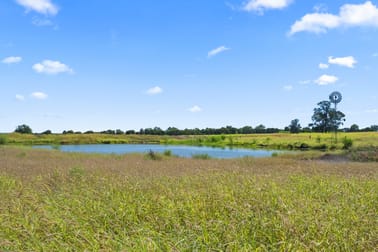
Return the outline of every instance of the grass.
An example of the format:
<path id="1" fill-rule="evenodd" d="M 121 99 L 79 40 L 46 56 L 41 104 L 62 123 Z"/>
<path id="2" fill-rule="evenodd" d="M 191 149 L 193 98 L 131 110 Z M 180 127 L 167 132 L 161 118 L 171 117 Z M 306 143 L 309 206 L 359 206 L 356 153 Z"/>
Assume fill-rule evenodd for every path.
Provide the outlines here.
<path id="1" fill-rule="evenodd" d="M 11 134 L 0 134 L 0 145 L 3 143 L 1 139 L 5 139 L 3 142 L 12 145 L 39 145 L 46 144 L 58 146 L 62 144 L 157 144 L 192 145 L 201 146 L 224 147 L 230 146 L 248 148 L 290 149 L 294 149 L 305 150 L 309 149 L 318 150 L 339 150 L 349 148 L 352 146 L 357 148 L 362 147 L 378 147 L 378 132 L 360 132 L 356 133 L 338 133 L 339 140 L 336 144 L 332 133 L 322 134 L 324 133 L 311 133 L 291 134 L 287 133 L 267 134 L 236 135 L 180 136 L 161 136 L 139 135 L 117 135 L 95 134 L 68 134 L 64 135 L 60 134 L 42 135 L 25 135 L 13 133 Z"/>
<path id="2" fill-rule="evenodd" d="M 142 155 L 93 155 L 0 146 L 0 251 L 154 251 L 372 251 L 378 247 L 378 171 L 377 163 L 344 162 L 334 163 L 288 156 L 261 159 L 247 158 L 231 160 L 209 160 L 168 157 L 158 161 L 147 159 Z"/>

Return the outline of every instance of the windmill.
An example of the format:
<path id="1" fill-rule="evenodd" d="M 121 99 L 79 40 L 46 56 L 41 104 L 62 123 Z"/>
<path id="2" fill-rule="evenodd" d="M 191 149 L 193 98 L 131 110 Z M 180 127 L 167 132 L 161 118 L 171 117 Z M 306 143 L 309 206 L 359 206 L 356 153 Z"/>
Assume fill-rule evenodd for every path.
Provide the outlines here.
<path id="1" fill-rule="evenodd" d="M 337 116 L 337 104 L 341 102 L 342 98 L 341 92 L 335 91 L 331 93 L 329 97 L 330 101 L 330 102 L 334 104 L 335 112 L 335 117 Z M 335 141 L 337 144 L 337 129 L 336 122 L 334 122 L 335 127 L 334 131 Z M 332 120 L 336 120 L 336 118 L 332 118 L 334 119 Z"/>

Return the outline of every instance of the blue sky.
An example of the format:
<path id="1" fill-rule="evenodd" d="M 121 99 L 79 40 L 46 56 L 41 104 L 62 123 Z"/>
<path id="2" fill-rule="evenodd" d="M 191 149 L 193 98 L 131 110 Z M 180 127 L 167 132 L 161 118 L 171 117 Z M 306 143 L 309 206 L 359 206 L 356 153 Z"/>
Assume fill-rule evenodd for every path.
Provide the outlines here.
<path id="1" fill-rule="evenodd" d="M 310 123 L 313 110 L 319 101 L 326 100 L 331 92 L 337 90 L 343 94 L 343 100 L 338 108 L 346 114 L 346 126 L 356 123 L 363 127 L 378 123 L 378 1 L 350 0 L 317 1 L 307 0 L 192 0 L 188 1 L 178 0 L 155 1 L 103 0 L 73 1 L 65 0 L 1 0 L 0 5 L 0 132 L 11 132 L 20 124 L 29 124 L 36 133 L 49 129 L 55 132 L 72 129 L 77 130 L 135 129 L 158 126 L 164 129 L 170 126 L 182 128 L 258 125 L 283 128 L 297 117 L 303 127 Z"/>

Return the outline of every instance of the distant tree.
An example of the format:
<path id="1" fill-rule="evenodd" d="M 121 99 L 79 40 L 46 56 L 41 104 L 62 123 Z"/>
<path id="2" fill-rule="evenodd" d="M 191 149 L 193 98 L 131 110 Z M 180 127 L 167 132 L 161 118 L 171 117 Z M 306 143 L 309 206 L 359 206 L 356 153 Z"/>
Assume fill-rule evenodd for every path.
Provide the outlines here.
<path id="1" fill-rule="evenodd" d="M 359 130 L 359 126 L 357 124 L 353 124 L 353 126 L 352 124 L 349 130 L 351 132 L 358 132 Z"/>
<path id="2" fill-rule="evenodd" d="M 115 131 L 116 135 L 121 135 L 125 134 L 125 132 L 119 129 L 118 129 Z"/>
<path id="3" fill-rule="evenodd" d="M 309 133 L 311 132 L 311 128 L 309 127 L 304 127 L 303 129 L 302 127 L 302 132 Z"/>
<path id="4" fill-rule="evenodd" d="M 378 125 L 371 125 L 370 129 L 371 127 L 371 131 L 378 131 Z"/>
<path id="5" fill-rule="evenodd" d="M 180 135 L 180 130 L 177 128 L 173 127 L 169 127 L 166 131 L 166 134 L 169 135 Z"/>
<path id="6" fill-rule="evenodd" d="M 24 124 L 22 125 L 17 126 L 17 128 L 15 130 L 16 133 L 27 134 L 32 134 L 32 129 L 27 125 Z"/>
<path id="7" fill-rule="evenodd" d="M 85 134 L 94 134 L 94 131 L 90 130 L 87 131 L 83 133 Z"/>
<path id="8" fill-rule="evenodd" d="M 137 133 L 136 132 L 135 130 L 127 130 L 125 134 L 129 135 L 133 135 Z"/>
<path id="9" fill-rule="evenodd" d="M 74 131 L 72 130 L 66 130 L 68 131 L 65 130 L 61 133 L 64 134 L 74 134 Z"/>
<path id="10" fill-rule="evenodd" d="M 301 126 L 299 122 L 299 119 L 296 119 L 292 120 L 289 126 L 288 125 L 290 133 L 299 133 L 301 129 Z"/>
<path id="11" fill-rule="evenodd" d="M 331 102 L 327 101 L 322 101 L 317 104 L 319 106 L 318 107 L 314 109 L 314 113 L 312 117 L 312 119 L 313 123 L 311 125 L 314 131 L 321 132 L 328 132 L 333 130 L 338 129 L 339 126 L 342 125 L 345 120 L 345 114 L 340 111 L 335 111 L 335 109 L 331 108 Z"/>
<path id="12" fill-rule="evenodd" d="M 254 131 L 253 127 L 249 126 L 245 126 L 240 129 L 239 130 L 241 134 L 250 134 L 254 133 Z"/>
<path id="13" fill-rule="evenodd" d="M 48 135 L 52 134 L 52 131 L 51 130 L 47 130 L 41 133 L 43 135 Z"/>
<path id="14" fill-rule="evenodd" d="M 255 131 L 257 133 L 266 133 L 266 127 L 264 125 L 260 124 L 261 125 L 256 126 Z"/>

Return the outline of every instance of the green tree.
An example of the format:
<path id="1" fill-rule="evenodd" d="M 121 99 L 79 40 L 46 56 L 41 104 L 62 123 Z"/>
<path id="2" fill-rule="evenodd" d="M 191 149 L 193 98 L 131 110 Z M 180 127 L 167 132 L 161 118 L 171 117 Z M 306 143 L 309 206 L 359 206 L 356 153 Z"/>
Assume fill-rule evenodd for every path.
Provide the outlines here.
<path id="1" fill-rule="evenodd" d="M 301 126 L 299 122 L 299 119 L 296 119 L 292 120 L 289 126 L 289 129 L 290 133 L 299 133 L 301 129 Z"/>
<path id="2" fill-rule="evenodd" d="M 335 109 L 331 107 L 331 102 L 329 101 L 322 101 L 318 103 L 318 107 L 314 108 L 314 113 L 312 117 L 312 119 L 313 123 L 311 125 L 314 131 L 321 132 L 328 132 L 333 130 L 338 129 L 339 126 L 342 125 L 345 120 L 345 114 L 340 111 L 335 111 Z"/>
<path id="3" fill-rule="evenodd" d="M 359 130 L 359 126 L 357 124 L 353 124 L 352 126 L 351 124 L 350 131 L 351 132 L 358 132 Z"/>
<path id="4" fill-rule="evenodd" d="M 27 134 L 32 134 L 32 130 L 28 125 L 24 124 L 22 125 L 17 126 L 17 128 L 15 130 L 16 133 Z"/>

